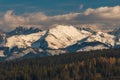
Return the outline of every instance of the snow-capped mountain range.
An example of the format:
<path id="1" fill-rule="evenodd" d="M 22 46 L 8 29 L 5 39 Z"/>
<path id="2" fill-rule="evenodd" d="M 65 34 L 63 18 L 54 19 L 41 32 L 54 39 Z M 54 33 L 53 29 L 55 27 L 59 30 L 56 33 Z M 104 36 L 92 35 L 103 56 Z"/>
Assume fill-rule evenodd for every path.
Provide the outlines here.
<path id="1" fill-rule="evenodd" d="M 57 26 L 48 30 L 44 30 L 44 31 L 37 29 L 32 28 L 25 30 L 27 29 L 22 29 L 22 27 L 16 29 L 10 32 L 6 33 L 1 33 L 0 36 L 0 58 L 4 59 L 5 60 L 10 60 L 19 58 L 34 57 L 40 57 L 45 56 L 56 55 L 65 53 L 69 53 L 81 51 L 86 51 L 100 49 L 118 48 L 120 45 L 120 37 L 118 36 L 120 33 L 118 30 L 116 30 L 117 32 L 114 31 L 115 35 L 110 33 L 113 33 L 111 32 L 107 33 L 101 32 L 96 32 L 91 30 L 85 29 L 80 28 L 80 29 L 73 27 L 75 26 L 58 25 Z"/>

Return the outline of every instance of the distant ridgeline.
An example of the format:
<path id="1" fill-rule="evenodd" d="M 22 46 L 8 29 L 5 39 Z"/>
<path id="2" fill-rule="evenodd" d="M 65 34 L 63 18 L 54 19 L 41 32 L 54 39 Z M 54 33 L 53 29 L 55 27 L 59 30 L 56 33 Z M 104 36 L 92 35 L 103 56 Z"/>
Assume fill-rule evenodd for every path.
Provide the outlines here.
<path id="1" fill-rule="evenodd" d="M 9 61 L 11 62 L 7 61 L 0 62 L 0 79 L 3 80 L 120 80 L 120 49 L 109 49 L 105 50 L 100 50 L 92 51 L 78 52 L 73 54 L 69 54 L 57 55 L 40 58 L 31 58 L 19 60 Z"/>
<path id="2" fill-rule="evenodd" d="M 0 60 L 13 60 L 18 59 L 32 57 L 30 58 L 37 57 L 41 57 L 57 55 L 61 54 L 77 52 L 84 51 L 98 50 L 114 48 L 120 48 L 120 29 L 116 29 L 111 32 L 106 33 L 104 32 L 98 32 L 94 31 L 89 28 L 84 28 L 71 26 L 65 25 L 56 25 L 56 26 L 46 30 L 42 30 L 38 28 L 30 27 L 31 28 L 18 27 L 13 30 L 9 32 L 1 32 L 0 35 Z"/>
<path id="3" fill-rule="evenodd" d="M 41 31 L 43 31 L 38 28 L 31 27 L 29 28 L 25 28 L 21 26 L 20 26 L 18 27 L 17 27 L 13 30 L 9 32 L 5 33 L 9 36 L 18 35 L 25 35 L 38 32 Z"/>

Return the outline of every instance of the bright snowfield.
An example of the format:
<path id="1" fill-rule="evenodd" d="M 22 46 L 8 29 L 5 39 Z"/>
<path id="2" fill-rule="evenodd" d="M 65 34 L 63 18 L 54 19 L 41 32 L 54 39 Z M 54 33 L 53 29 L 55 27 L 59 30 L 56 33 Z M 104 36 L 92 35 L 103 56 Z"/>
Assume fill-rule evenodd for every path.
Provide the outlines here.
<path id="1" fill-rule="evenodd" d="M 31 47 L 31 44 L 41 38 L 41 36 L 42 36 L 47 32 L 45 31 L 41 32 L 35 33 L 28 35 L 18 35 L 20 36 L 17 35 L 7 38 L 7 41 L 4 46 L 7 47 L 11 48 L 17 46 L 19 48 L 24 48 Z"/>
<path id="2" fill-rule="evenodd" d="M 80 31 L 78 30 L 72 26 L 64 26 L 60 25 L 55 28 L 50 29 L 48 35 L 45 40 L 48 42 L 48 47 L 53 49 L 66 48 L 66 47 L 76 43 L 76 42 L 85 38 L 91 35 L 91 33 L 86 31 L 82 31 L 84 30 Z"/>
<path id="3" fill-rule="evenodd" d="M 112 47 L 113 48 L 119 44 L 120 43 L 120 39 L 118 39 L 116 40 L 117 37 L 113 35 L 107 33 L 101 32 L 99 32 L 93 33 L 88 30 L 81 29 L 77 29 L 73 26 L 59 25 L 55 27 L 48 30 L 38 32 L 29 34 L 27 35 L 15 35 L 8 37 L 7 36 L 4 42 L 3 40 L 4 44 L 2 42 L 2 46 L 0 46 L 1 47 L 8 47 L 9 49 L 9 53 L 10 55 L 8 56 L 4 54 L 5 52 L 4 50 L 0 50 L 0 55 L 1 57 L 6 56 L 8 57 L 7 60 L 12 59 L 14 59 L 22 57 L 28 54 L 28 53 L 32 53 L 36 54 L 39 53 L 41 55 L 42 52 L 42 55 L 52 55 L 64 53 L 70 52 L 85 51 L 100 49 L 107 49 Z M 15 50 L 12 48 L 17 47 L 17 51 L 15 48 Z"/>
<path id="4" fill-rule="evenodd" d="M 109 46 L 115 46 L 115 36 L 105 33 L 101 32 L 97 32 L 96 35 L 91 35 L 88 39 L 89 43 L 90 42 L 98 41 L 103 43 Z"/>

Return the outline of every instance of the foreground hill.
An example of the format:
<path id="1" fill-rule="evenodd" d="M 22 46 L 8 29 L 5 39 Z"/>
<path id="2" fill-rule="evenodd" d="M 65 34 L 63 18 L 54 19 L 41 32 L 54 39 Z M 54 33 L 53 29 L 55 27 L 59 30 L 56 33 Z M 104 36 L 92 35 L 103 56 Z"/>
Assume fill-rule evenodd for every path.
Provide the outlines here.
<path id="1" fill-rule="evenodd" d="M 40 58 L 32 58 L 19 60 L 7 62 L 0 62 L 0 79 L 3 80 L 120 80 L 120 49 L 110 49 L 108 50 L 100 50 L 85 52 L 80 52 L 72 54 L 65 54 L 57 56 L 46 57 Z"/>

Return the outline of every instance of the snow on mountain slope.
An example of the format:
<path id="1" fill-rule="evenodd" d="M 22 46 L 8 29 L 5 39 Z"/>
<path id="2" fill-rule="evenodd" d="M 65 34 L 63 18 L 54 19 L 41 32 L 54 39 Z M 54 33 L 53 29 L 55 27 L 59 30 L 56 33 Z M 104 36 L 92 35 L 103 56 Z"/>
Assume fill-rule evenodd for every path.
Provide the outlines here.
<path id="1" fill-rule="evenodd" d="M 85 47 L 84 47 L 77 51 L 77 52 L 81 51 L 85 51 L 96 50 L 103 49 L 107 49 L 109 48 L 101 44 L 99 45 L 93 46 L 89 46 L 89 45 Z"/>
<path id="2" fill-rule="evenodd" d="M 9 57 L 5 59 L 7 60 L 11 60 L 23 57 L 24 56 L 31 52 L 34 54 L 37 54 L 32 48 L 28 48 L 23 51 L 19 52 L 15 52 Z"/>
<path id="3" fill-rule="evenodd" d="M 34 33 L 27 35 L 18 35 L 7 38 L 6 42 L 4 46 L 7 47 L 11 48 L 17 46 L 19 48 L 24 48 L 31 47 L 31 44 L 37 40 L 47 32 L 45 31 L 42 32 Z"/>
<path id="4" fill-rule="evenodd" d="M 91 32 L 84 30 L 83 29 L 79 30 L 72 26 L 59 25 L 54 28 L 49 29 L 48 31 L 44 31 L 36 33 L 34 33 L 27 35 L 18 35 L 7 38 L 6 42 L 4 46 L 7 47 L 11 48 L 17 46 L 19 48 L 35 47 L 36 48 L 43 48 L 48 49 L 46 48 L 55 49 L 65 48 L 78 42 L 79 40 L 79 44 L 83 42 L 91 42 L 98 41 L 107 45 L 110 46 L 110 47 L 115 45 L 115 37 L 116 36 L 112 35 L 106 33 L 100 32 L 95 33 L 97 34 L 92 34 Z"/>
<path id="5" fill-rule="evenodd" d="M 5 57 L 4 52 L 5 51 L 0 50 L 0 57 Z"/>
<path id="6" fill-rule="evenodd" d="M 60 25 L 57 26 L 48 30 L 43 31 L 39 32 L 21 35 L 16 35 L 16 34 L 12 36 L 4 35 L 3 34 L 0 38 L 0 56 L 3 57 L 3 55 L 6 59 L 7 60 L 11 60 L 19 58 L 27 57 L 32 55 L 32 57 L 36 55 L 42 56 L 57 55 L 65 53 L 68 53 L 80 51 L 87 51 L 91 50 L 102 49 L 115 48 L 120 47 L 120 37 L 118 37 L 115 35 L 110 34 L 108 33 L 100 32 L 96 32 L 92 31 L 89 29 L 78 29 L 72 26 Z M 19 30 L 18 31 L 19 33 Z"/>
<path id="7" fill-rule="evenodd" d="M 6 34 L 5 33 L 1 33 L 0 36 L 0 46 L 4 45 L 5 43 L 6 38 Z"/>
<path id="8" fill-rule="evenodd" d="M 112 47 L 110 46 L 114 47 L 116 42 L 115 41 L 115 36 L 113 35 L 109 35 L 111 34 L 101 32 L 97 32 L 96 34 L 89 37 L 87 41 L 90 42 L 98 41 L 107 45 L 110 47 Z"/>
<path id="9" fill-rule="evenodd" d="M 75 28 L 76 27 L 70 26 L 58 25 L 58 26 L 49 30 L 48 35 L 45 39 L 48 44 L 48 48 L 56 49 L 63 48 L 64 48 L 71 45 L 76 43 L 76 42 L 85 38 L 91 35 L 93 33 L 87 32 L 89 31 L 82 30 L 80 31 Z"/>
<path id="10" fill-rule="evenodd" d="M 107 33 L 114 35 L 115 37 L 116 35 L 116 45 L 119 46 L 120 46 L 120 28 L 116 28 L 112 31 Z"/>
<path id="11" fill-rule="evenodd" d="M 120 28 L 116 28 L 112 31 L 107 33 L 120 37 Z"/>
<path id="12" fill-rule="evenodd" d="M 52 55 L 50 54 L 45 51 L 45 52 L 40 49 L 31 48 L 30 46 L 30 48 L 26 48 L 23 50 L 19 52 L 20 51 L 13 52 L 10 56 L 6 57 L 5 61 L 6 60 L 7 61 L 21 58 L 27 58 L 40 57 Z"/>

